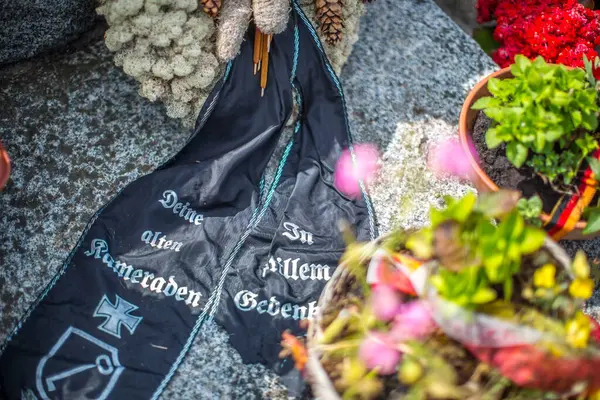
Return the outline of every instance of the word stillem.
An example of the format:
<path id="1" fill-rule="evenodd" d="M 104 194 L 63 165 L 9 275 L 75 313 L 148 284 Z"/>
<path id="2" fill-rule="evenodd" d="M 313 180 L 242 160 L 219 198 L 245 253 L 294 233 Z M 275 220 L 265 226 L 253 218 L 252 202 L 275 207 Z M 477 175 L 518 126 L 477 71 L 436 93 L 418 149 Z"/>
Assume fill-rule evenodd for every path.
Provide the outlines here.
<path id="1" fill-rule="evenodd" d="M 297 280 L 299 279 L 303 281 L 308 280 L 320 280 L 327 281 L 331 278 L 330 267 L 326 265 L 307 263 L 300 264 L 300 258 L 291 259 L 291 258 L 283 259 L 279 257 L 276 258 L 271 256 L 267 264 L 263 268 L 262 275 L 263 279 L 268 273 L 279 273 L 287 279 Z"/>

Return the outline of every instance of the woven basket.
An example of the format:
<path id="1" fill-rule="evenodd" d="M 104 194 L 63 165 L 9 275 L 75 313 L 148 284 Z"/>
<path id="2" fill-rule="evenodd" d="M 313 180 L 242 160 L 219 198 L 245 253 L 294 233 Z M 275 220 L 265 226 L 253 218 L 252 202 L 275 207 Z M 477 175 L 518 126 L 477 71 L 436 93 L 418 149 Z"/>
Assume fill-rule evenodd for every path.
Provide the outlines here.
<path id="1" fill-rule="evenodd" d="M 320 400 L 341 400 L 340 396 L 337 392 L 331 380 L 320 361 L 322 355 L 318 348 L 318 344 L 323 334 L 321 327 L 322 317 L 324 312 L 332 302 L 333 299 L 336 299 L 345 295 L 344 290 L 351 276 L 343 264 L 337 268 L 332 277 L 325 287 L 318 301 L 318 311 L 309 326 L 307 334 L 307 342 L 308 360 L 306 366 L 306 378 L 312 389 L 314 396 Z M 566 253 L 558 244 L 548 237 L 540 251 L 547 251 L 557 264 L 570 271 L 571 262 L 569 257 Z M 381 243 L 381 239 L 371 243 L 375 246 Z M 364 260 L 363 265 L 370 260 Z"/>

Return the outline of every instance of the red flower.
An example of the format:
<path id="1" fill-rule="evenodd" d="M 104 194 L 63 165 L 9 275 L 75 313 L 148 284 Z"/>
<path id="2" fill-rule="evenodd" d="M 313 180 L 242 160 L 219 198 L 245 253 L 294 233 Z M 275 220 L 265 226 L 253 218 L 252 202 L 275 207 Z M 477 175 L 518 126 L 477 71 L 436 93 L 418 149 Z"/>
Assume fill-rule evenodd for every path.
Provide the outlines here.
<path id="1" fill-rule="evenodd" d="M 531 58 L 542 56 L 547 62 L 564 64 L 573 67 L 582 67 L 584 54 L 591 59 L 595 58 L 597 54 L 593 47 L 600 45 L 600 11 L 596 11 L 586 8 L 575 0 L 478 0 L 477 7 L 480 21 L 487 21 L 495 18 L 497 23 L 493 38 L 500 43 L 500 47 L 492 56 L 495 62 L 504 67 L 508 66 L 513 63 L 515 55 L 521 54 Z"/>
<path id="2" fill-rule="evenodd" d="M 583 357 L 579 358 L 559 358 L 534 345 L 517 346 L 500 348 L 480 347 L 468 346 L 469 350 L 480 360 L 496 368 L 505 376 L 521 387 L 564 393 L 570 391 L 576 382 L 587 381 L 592 390 L 600 389 L 600 377 L 596 372 L 600 366 L 600 359 Z"/>
<path id="3" fill-rule="evenodd" d="M 592 326 L 592 329 L 590 334 L 590 338 L 595 342 L 600 342 L 600 324 L 593 318 L 588 316 Z"/>

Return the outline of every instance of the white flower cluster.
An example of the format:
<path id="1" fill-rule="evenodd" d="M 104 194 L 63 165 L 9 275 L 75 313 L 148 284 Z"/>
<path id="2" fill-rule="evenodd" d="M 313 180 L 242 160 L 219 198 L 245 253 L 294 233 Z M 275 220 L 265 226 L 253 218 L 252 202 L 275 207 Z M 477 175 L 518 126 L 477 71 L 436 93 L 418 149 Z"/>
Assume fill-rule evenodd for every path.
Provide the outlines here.
<path id="1" fill-rule="evenodd" d="M 106 46 L 115 53 L 114 61 L 116 65 L 122 67 L 125 73 L 134 77 L 141 84 L 139 94 L 151 101 L 159 100 L 165 103 L 168 116 L 182 120 L 184 125 L 188 127 L 193 126 L 206 98 L 223 71 L 225 63 L 217 59 L 215 44 L 217 21 L 205 14 L 199 4 L 199 0 L 101 0 L 97 12 L 105 17 L 109 25 L 105 38 Z M 344 40 L 335 46 L 325 46 L 334 67 L 338 72 L 345 62 L 358 35 L 359 20 L 364 10 L 361 0 L 348 0 L 344 6 L 345 24 Z M 314 0 L 304 0 L 300 3 L 312 20 L 314 13 Z"/>

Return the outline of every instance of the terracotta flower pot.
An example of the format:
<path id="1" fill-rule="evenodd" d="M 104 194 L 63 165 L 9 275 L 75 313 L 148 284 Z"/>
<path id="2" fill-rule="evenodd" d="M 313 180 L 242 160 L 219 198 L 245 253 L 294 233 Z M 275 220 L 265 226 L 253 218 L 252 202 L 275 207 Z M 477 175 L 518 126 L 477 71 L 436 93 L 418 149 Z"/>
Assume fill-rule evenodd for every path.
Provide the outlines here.
<path id="1" fill-rule="evenodd" d="M 10 175 L 11 168 L 10 164 L 10 160 L 7 153 L 2 146 L 0 142 L 0 190 L 2 190 L 6 184 Z"/>
<path id="2" fill-rule="evenodd" d="M 478 191 L 485 192 L 499 191 L 499 187 L 497 186 L 480 166 L 475 155 L 471 153 L 473 150 L 469 143 L 471 142 L 478 110 L 473 110 L 472 105 L 479 99 L 486 96 L 490 96 L 487 84 L 490 78 L 497 78 L 502 79 L 511 78 L 512 74 L 509 66 L 491 74 L 476 84 L 469 94 L 464 102 L 460 115 L 459 122 L 459 139 L 464 150 L 475 173 L 473 183 Z M 584 235 L 583 231 L 587 224 L 586 221 L 581 220 L 576 223 L 575 228 L 563 239 L 568 240 L 583 240 L 592 238 L 600 235 L 600 232 L 592 235 Z M 541 218 L 544 224 L 548 222 L 550 218 L 548 214 L 542 213 Z"/>

